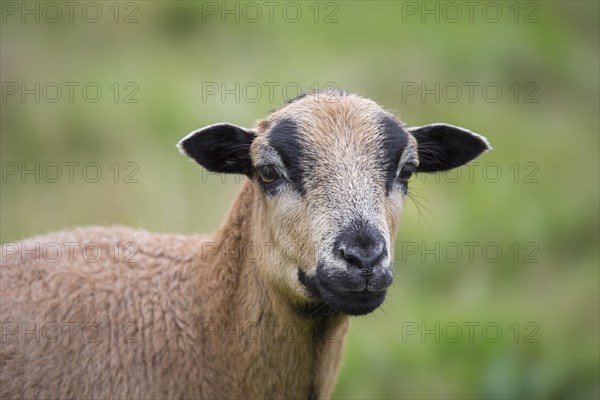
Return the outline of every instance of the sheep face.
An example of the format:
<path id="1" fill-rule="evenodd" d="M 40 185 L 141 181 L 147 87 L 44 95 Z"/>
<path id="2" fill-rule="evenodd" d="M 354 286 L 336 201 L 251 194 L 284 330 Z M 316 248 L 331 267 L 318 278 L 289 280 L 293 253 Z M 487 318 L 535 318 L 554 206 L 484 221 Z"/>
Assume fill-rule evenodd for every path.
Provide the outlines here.
<path id="1" fill-rule="evenodd" d="M 260 122 L 255 130 L 248 130 L 228 124 L 218 124 L 193 132 L 181 141 L 179 147 L 186 154 L 211 171 L 241 173 L 248 176 L 259 192 L 260 237 L 275 250 L 274 257 L 264 263 L 264 272 L 267 279 L 297 304 L 326 304 L 333 311 L 353 315 L 368 314 L 381 304 L 392 281 L 393 244 L 408 187 L 408 181 L 413 173 L 446 170 L 465 164 L 489 148 L 485 139 L 464 129 L 442 124 L 435 124 L 417 128 L 407 128 L 392 115 L 371 101 L 351 94 L 336 92 L 321 92 L 302 96 L 285 105 Z"/>

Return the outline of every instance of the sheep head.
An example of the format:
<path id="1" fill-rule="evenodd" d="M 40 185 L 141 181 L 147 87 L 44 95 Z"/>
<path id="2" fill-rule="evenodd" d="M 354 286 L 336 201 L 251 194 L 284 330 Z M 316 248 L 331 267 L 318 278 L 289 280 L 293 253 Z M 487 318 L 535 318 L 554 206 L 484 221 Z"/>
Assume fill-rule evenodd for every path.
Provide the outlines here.
<path id="1" fill-rule="evenodd" d="M 275 257 L 264 263 L 265 275 L 296 304 L 326 304 L 331 311 L 352 315 L 363 315 L 371 312 L 381 305 L 392 282 L 393 246 L 411 175 L 415 173 L 443 171 L 458 167 L 474 159 L 490 148 L 486 139 L 465 129 L 445 124 L 435 124 L 410 128 L 372 101 L 346 92 L 329 91 L 309 93 L 287 103 L 259 122 L 254 130 L 225 123 L 212 125 L 193 132 L 181 140 L 178 145 L 182 152 L 211 172 L 246 174 L 259 195 L 258 206 L 266 217 L 261 221 L 264 240 L 274 244 Z"/>

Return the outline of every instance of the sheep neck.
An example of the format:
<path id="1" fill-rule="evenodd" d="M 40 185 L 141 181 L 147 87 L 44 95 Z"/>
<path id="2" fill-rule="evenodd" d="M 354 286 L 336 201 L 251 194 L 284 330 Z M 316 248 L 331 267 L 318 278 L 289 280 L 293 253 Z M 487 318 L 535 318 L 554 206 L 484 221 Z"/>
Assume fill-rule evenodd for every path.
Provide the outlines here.
<path id="1" fill-rule="evenodd" d="M 219 276 L 218 291 L 214 291 L 215 310 L 228 310 L 224 315 L 214 317 L 220 323 L 220 343 L 212 343 L 230 355 L 235 371 L 230 371 L 231 387 L 238 387 L 242 396 L 248 397 L 250 392 L 258 397 L 275 393 L 297 394 L 305 392 L 309 398 L 322 398 L 330 395 L 337 377 L 348 321 L 347 316 L 329 312 L 322 313 L 314 312 L 320 307 L 299 307 L 293 304 L 286 295 L 269 283 L 264 274 L 269 265 L 261 265 L 259 260 L 250 259 L 245 251 L 250 244 L 265 243 L 260 226 L 261 199 L 252 184 L 245 182 L 226 218 L 224 223 L 215 236 L 214 241 L 219 248 L 214 272 Z M 272 386 L 265 392 L 261 392 L 266 381 Z"/>

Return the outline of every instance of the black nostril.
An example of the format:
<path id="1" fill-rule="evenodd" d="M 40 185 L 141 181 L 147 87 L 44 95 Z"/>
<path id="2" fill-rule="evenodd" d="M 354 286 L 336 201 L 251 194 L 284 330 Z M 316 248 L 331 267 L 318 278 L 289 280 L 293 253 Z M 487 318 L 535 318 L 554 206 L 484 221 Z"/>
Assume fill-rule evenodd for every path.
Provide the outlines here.
<path id="1" fill-rule="evenodd" d="M 358 255 L 355 249 L 350 249 L 342 248 L 340 251 L 343 258 L 349 263 L 353 265 L 359 266 L 361 263 Z"/>
<path id="2" fill-rule="evenodd" d="M 372 245 L 364 248 L 356 246 L 341 247 L 340 251 L 342 256 L 348 263 L 361 269 L 366 268 L 372 268 L 384 256 L 385 250 L 385 246 L 383 242 L 377 242 Z"/>

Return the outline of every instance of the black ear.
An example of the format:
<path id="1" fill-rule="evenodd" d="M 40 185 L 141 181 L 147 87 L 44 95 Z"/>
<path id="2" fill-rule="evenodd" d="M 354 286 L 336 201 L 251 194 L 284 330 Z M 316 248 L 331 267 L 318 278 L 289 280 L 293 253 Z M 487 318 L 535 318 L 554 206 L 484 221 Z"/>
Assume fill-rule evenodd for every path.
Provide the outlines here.
<path id="1" fill-rule="evenodd" d="M 466 129 L 442 123 L 436 123 L 420 127 L 409 128 L 406 130 L 415 137 L 418 143 L 418 147 L 419 165 L 416 172 L 429 172 L 444 171 L 461 166 L 473 160 L 483 153 L 491 148 L 487 139 Z"/>
<path id="2" fill-rule="evenodd" d="M 252 131 L 227 123 L 221 123 L 206 127 L 191 133 L 182 139 L 177 145 L 181 152 L 194 160 L 200 165 L 212 172 L 227 173 L 237 173 L 252 176 L 252 166 L 250 154 L 250 145 L 256 136 Z"/>

